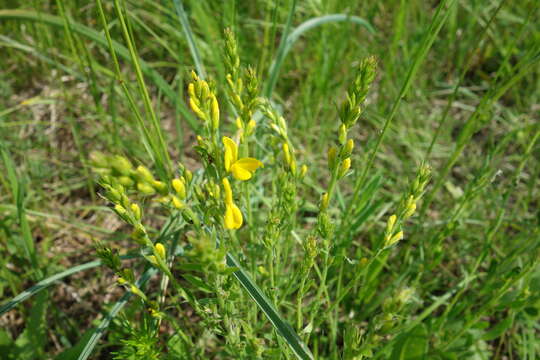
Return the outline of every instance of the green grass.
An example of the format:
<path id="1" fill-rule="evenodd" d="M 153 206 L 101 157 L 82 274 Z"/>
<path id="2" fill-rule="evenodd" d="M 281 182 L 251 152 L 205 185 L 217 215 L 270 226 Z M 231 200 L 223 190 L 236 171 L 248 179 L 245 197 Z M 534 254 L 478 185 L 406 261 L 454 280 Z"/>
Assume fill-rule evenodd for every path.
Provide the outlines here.
<path id="1" fill-rule="evenodd" d="M 84 2 L 79 0 L 31 1 L 3 0 L 0 7 L 0 350 L 6 359 L 532 359 L 540 357 L 540 184 L 540 30 L 537 1 L 379 1 L 257 1 L 125 0 Z M 247 135 L 240 137 L 239 157 L 253 156 L 265 163 L 248 182 L 236 180 L 226 170 L 221 136 L 235 137 L 238 117 Z M 190 109 L 191 70 L 207 81 L 220 106 L 219 129 L 213 126 L 211 102 L 201 95 L 202 118 Z M 237 231 L 225 228 L 224 176 L 232 183 L 233 201 L 243 214 L 243 225 Z M 367 77 L 357 72 L 369 55 L 377 59 L 376 77 L 366 93 Z M 169 184 L 183 175 L 187 194 L 182 196 Z M 138 165 L 145 165 L 163 186 L 142 176 Z M 362 110 L 358 120 L 340 128 L 358 107 Z M 347 94 L 357 96 L 350 108 L 342 106 Z M 349 139 L 355 140 L 352 155 L 343 155 Z M 106 154 L 106 164 L 96 163 L 96 150 Z M 327 152 L 333 146 L 338 153 L 329 166 Z M 165 245 L 166 257 L 160 259 L 158 242 Z M 251 119 L 257 122 L 252 134 L 246 129 Z M 141 219 L 130 204 L 137 204 L 143 210 Z M 145 236 L 131 234 L 142 227 Z M 119 188 L 128 198 L 114 195 Z M 172 195 L 184 204 L 172 204 Z M 142 195 L 147 190 L 162 195 Z"/>

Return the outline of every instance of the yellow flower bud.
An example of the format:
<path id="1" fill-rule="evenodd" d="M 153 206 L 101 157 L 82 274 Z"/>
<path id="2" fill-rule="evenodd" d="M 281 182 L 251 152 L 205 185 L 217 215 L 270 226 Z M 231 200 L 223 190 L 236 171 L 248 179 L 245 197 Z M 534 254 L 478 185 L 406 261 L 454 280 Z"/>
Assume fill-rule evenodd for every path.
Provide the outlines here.
<path id="1" fill-rule="evenodd" d="M 132 293 L 138 296 L 144 300 L 145 302 L 147 299 L 147 298 L 143 292 L 138 288 L 134 285 L 131 285 L 130 290 Z"/>
<path id="2" fill-rule="evenodd" d="M 177 178 L 172 180 L 172 186 L 180 198 L 181 199 L 185 199 L 186 195 L 186 190 L 184 182 L 180 179 Z"/>
<path id="3" fill-rule="evenodd" d="M 219 105 L 216 96 L 212 94 L 211 99 L 211 112 L 212 126 L 215 131 L 219 128 L 219 120 L 220 116 Z"/>
<path id="4" fill-rule="evenodd" d="M 248 122 L 247 129 L 246 128 L 247 135 L 251 135 L 253 132 L 256 126 L 256 123 L 253 119 Z"/>
<path id="5" fill-rule="evenodd" d="M 296 174 L 297 166 L 296 161 L 293 159 L 292 158 L 290 165 L 289 163 L 291 172 L 294 176 Z"/>
<path id="6" fill-rule="evenodd" d="M 403 239 L 404 234 L 403 231 L 399 231 L 399 232 L 395 234 L 386 240 L 385 247 L 387 247 L 391 246 L 399 241 Z"/>
<path id="7" fill-rule="evenodd" d="M 121 176 L 117 178 L 118 182 L 122 185 L 128 187 L 130 187 L 134 185 L 134 181 L 128 176 Z"/>
<path id="8" fill-rule="evenodd" d="M 195 92 L 195 87 L 193 83 L 190 83 L 188 86 L 188 94 L 190 98 L 194 98 L 196 97 Z"/>
<path id="9" fill-rule="evenodd" d="M 412 216 L 414 213 L 416 209 L 416 204 L 414 201 L 414 199 L 413 198 L 411 203 L 410 201 L 407 206 L 406 211 L 403 217 L 406 219 Z M 412 196 L 411 197 L 412 199 Z"/>
<path id="10" fill-rule="evenodd" d="M 186 169 L 184 173 L 185 178 L 188 184 L 189 183 L 190 183 L 193 177 L 193 176 L 192 172 Z"/>
<path id="11" fill-rule="evenodd" d="M 109 160 L 108 156 L 107 156 L 102 153 L 98 151 L 92 151 L 90 154 L 90 163 L 93 167 L 100 168 L 108 168 L 109 166 Z"/>
<path id="12" fill-rule="evenodd" d="M 139 191 L 145 195 L 151 195 L 155 194 L 155 190 L 153 187 L 146 183 L 139 182 L 138 184 L 137 182 L 137 187 L 138 191 Z"/>
<path id="13" fill-rule="evenodd" d="M 148 261 L 154 265 L 158 266 L 158 262 L 156 256 L 152 255 L 149 255 L 147 259 L 148 259 Z"/>
<path id="14" fill-rule="evenodd" d="M 165 195 L 168 193 L 168 189 L 166 184 L 164 182 L 158 181 L 154 181 L 153 183 L 152 181 L 152 185 L 156 190 L 156 191 L 163 195 Z"/>
<path id="15" fill-rule="evenodd" d="M 308 169 L 307 165 L 303 164 L 301 167 L 300 173 L 300 177 L 303 178 L 307 173 Z"/>
<path id="16" fill-rule="evenodd" d="M 164 245 L 160 243 L 156 243 L 155 246 L 155 251 L 156 253 L 161 259 L 165 260 L 166 258 L 166 249 Z"/>
<path id="17" fill-rule="evenodd" d="M 111 164 L 112 168 L 120 174 L 125 176 L 129 176 L 131 174 L 133 166 L 132 165 L 130 161 L 124 157 L 119 155 L 117 155 L 113 157 Z"/>
<path id="18" fill-rule="evenodd" d="M 289 165 L 290 167 L 291 161 L 291 156 L 289 148 L 288 143 L 286 143 L 286 142 L 282 144 L 282 147 L 284 155 L 285 160 L 288 166 Z"/>
<path id="19" fill-rule="evenodd" d="M 154 181 L 154 178 L 152 174 L 149 170 L 149 169 L 142 165 L 141 165 L 137 167 L 136 171 L 136 175 L 139 180 L 142 181 L 146 182 L 151 183 Z"/>
<path id="20" fill-rule="evenodd" d="M 327 209 L 329 202 L 329 194 L 325 192 L 321 197 L 320 204 L 319 208 L 320 208 L 321 211 L 323 211 Z"/>
<path id="21" fill-rule="evenodd" d="M 179 210 L 182 210 L 185 206 L 185 204 L 175 195 L 170 195 L 171 197 L 171 202 L 173 206 L 174 207 Z"/>
<path id="22" fill-rule="evenodd" d="M 242 121 L 240 117 L 237 117 L 235 121 L 235 124 L 236 126 L 239 130 L 243 129 L 243 125 Z"/>
<path id="23" fill-rule="evenodd" d="M 341 126 L 339 128 L 339 141 L 343 146 L 347 140 L 347 129 L 345 125 L 346 124 L 341 124 Z"/>
<path id="24" fill-rule="evenodd" d="M 386 228 L 386 232 L 384 233 L 388 234 L 392 233 L 397 220 L 397 216 L 394 214 L 388 218 Z"/>
<path id="25" fill-rule="evenodd" d="M 198 102 L 195 98 L 191 98 L 190 97 L 189 102 L 190 107 L 192 110 L 201 120 L 206 121 L 206 116 L 199 106 L 198 103 Z"/>
<path id="26" fill-rule="evenodd" d="M 122 217 L 126 216 L 127 214 L 127 212 L 125 208 L 119 204 L 116 204 L 114 207 L 115 211 Z"/>
<path id="27" fill-rule="evenodd" d="M 353 139 L 348 139 L 344 147 L 344 157 L 350 157 L 354 148 L 354 143 Z"/>
<path id="28" fill-rule="evenodd" d="M 331 171 L 334 167 L 337 154 L 337 149 L 333 146 L 329 148 L 327 153 L 328 159 L 328 166 Z"/>
<path id="29" fill-rule="evenodd" d="M 347 158 L 342 162 L 338 176 L 339 177 L 343 177 L 347 172 L 350 168 L 351 164 L 351 159 L 349 158 Z"/>
<path id="30" fill-rule="evenodd" d="M 140 221 L 142 216 L 142 213 L 140 208 L 137 203 L 132 203 L 131 205 L 131 209 L 136 220 L 136 221 Z"/>

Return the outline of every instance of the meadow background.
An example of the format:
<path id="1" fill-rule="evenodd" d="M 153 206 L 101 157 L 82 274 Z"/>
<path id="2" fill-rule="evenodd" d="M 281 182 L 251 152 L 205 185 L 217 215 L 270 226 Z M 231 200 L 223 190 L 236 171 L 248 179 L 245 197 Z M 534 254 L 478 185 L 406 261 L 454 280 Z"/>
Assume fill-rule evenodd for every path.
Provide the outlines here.
<path id="1" fill-rule="evenodd" d="M 298 233 L 302 239 L 316 221 L 319 198 L 329 179 L 326 149 L 338 140 L 338 110 L 360 60 L 371 55 L 377 59 L 377 74 L 356 126 L 348 134 L 356 143 L 349 182 L 343 181 L 333 204 L 332 219 L 347 218 L 348 249 L 330 254 L 345 260 L 332 267 L 322 254 L 314 260 L 320 269 L 328 268 L 329 281 L 325 291 L 320 291 L 321 272 L 311 271 L 305 296 L 305 320 L 297 323 L 295 289 L 289 287 L 300 271 L 304 248 L 290 245 L 272 279 L 266 275 L 267 256 L 253 260 L 261 249 L 246 252 L 252 277 L 317 359 L 536 359 L 540 357 L 540 205 L 540 86 L 540 13 L 538 1 L 423 1 L 413 0 L 357 1 L 351 0 L 163 1 L 135 0 L 103 1 L 103 13 L 112 42 L 108 42 L 97 2 L 71 0 L 43 1 L 0 0 L 0 307 L 0 357 L 4 359 L 81 359 L 80 353 L 125 292 L 115 284 L 116 277 L 105 267 L 76 268 L 97 259 L 94 242 L 99 240 L 125 254 L 134 248 L 125 224 L 112 213 L 101 196 L 89 159 L 91 151 L 123 155 L 137 164 L 154 165 L 142 141 L 141 123 L 134 118 L 133 106 L 143 109 L 143 123 L 160 127 L 169 156 L 196 173 L 201 164 L 194 148 L 199 122 L 188 108 L 187 91 L 191 69 L 214 80 L 218 95 L 224 96 L 227 70 L 224 58 L 224 28 L 233 30 L 242 64 L 254 67 L 264 97 L 268 97 L 286 120 L 298 160 L 310 167 L 298 193 Z M 171 299 L 169 325 L 151 331 L 140 317 L 140 300 L 130 300 L 92 348 L 88 358 L 148 358 L 128 349 L 154 347 L 156 358 L 186 359 L 209 358 L 295 358 L 293 352 L 237 282 L 225 280 L 232 294 L 227 314 L 238 323 L 220 334 L 223 313 L 211 313 L 216 322 L 202 321 L 177 299 Z M 389 218 L 424 160 L 430 165 L 432 178 L 405 229 L 405 238 L 369 270 L 350 292 L 343 292 L 340 279 L 353 275 L 360 260 L 371 257 Z M 6 310 L 7 302 L 35 283 L 70 268 L 74 273 Z M 358 208 L 347 206 L 356 178 L 366 168 L 367 179 Z M 234 134 L 234 118 L 222 102 L 222 129 Z M 156 210 L 151 225 L 160 228 L 166 216 Z M 137 69 L 141 69 L 145 91 L 137 85 Z M 263 230 L 266 219 L 263 212 L 258 221 Z M 388 303 L 403 296 L 403 304 Z M 200 299 L 216 296 L 203 291 Z M 118 10 L 128 27 L 124 32 Z M 156 113 L 154 124 L 148 106 Z M 135 55 L 126 45 L 135 44 Z"/>

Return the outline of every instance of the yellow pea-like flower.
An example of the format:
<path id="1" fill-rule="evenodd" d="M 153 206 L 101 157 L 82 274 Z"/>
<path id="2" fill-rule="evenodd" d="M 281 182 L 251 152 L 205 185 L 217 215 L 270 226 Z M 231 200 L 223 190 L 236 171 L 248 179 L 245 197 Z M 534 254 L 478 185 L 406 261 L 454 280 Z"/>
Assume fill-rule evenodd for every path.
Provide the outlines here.
<path id="1" fill-rule="evenodd" d="M 232 190 L 229 182 L 227 178 L 223 178 L 223 182 L 225 197 L 225 202 L 226 208 L 224 218 L 225 229 L 237 229 L 241 227 L 243 223 L 243 219 L 242 214 L 240 210 L 237 205 L 233 201 Z"/>
<path id="2" fill-rule="evenodd" d="M 244 181 L 250 179 L 253 175 L 257 168 L 264 166 L 262 162 L 254 158 L 248 157 L 238 159 L 238 146 L 233 140 L 228 137 L 223 137 L 222 141 L 225 147 L 225 151 L 224 158 L 225 168 L 227 172 L 231 172 L 236 179 Z"/>
<path id="3" fill-rule="evenodd" d="M 240 210 L 237 206 L 237 205 L 233 203 L 231 204 L 226 205 L 225 220 L 225 227 L 228 229 L 237 229 L 241 227 L 243 223 L 243 219 L 242 214 Z"/>

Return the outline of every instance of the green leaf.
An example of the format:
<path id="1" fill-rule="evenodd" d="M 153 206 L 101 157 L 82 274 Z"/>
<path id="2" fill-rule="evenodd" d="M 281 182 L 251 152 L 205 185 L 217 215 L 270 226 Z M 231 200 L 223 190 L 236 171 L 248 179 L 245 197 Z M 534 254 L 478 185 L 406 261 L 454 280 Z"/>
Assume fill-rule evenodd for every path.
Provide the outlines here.
<path id="1" fill-rule="evenodd" d="M 428 332 L 426 327 L 424 324 L 420 324 L 410 331 L 399 336 L 392 352 L 390 359 L 393 360 L 418 360 L 426 358 L 428 347 Z"/>
<path id="2" fill-rule="evenodd" d="M 187 274 L 183 274 L 182 277 L 184 278 L 195 287 L 200 290 L 205 292 L 210 293 L 214 292 L 212 288 L 208 285 L 201 279 L 198 277 L 191 275 Z"/>
<path id="3" fill-rule="evenodd" d="M 508 316 L 508 317 L 498 323 L 488 331 L 482 336 L 482 340 L 488 341 L 493 340 L 500 337 L 513 323 L 513 316 Z"/>

